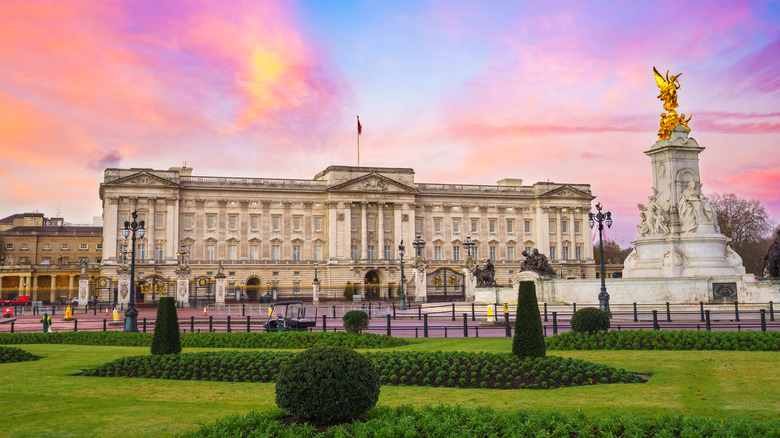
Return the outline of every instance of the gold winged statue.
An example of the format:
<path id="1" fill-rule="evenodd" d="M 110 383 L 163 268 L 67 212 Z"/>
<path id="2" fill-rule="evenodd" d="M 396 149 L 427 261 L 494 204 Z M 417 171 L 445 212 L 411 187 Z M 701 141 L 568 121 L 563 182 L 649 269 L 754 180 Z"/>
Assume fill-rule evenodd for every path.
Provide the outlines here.
<path id="1" fill-rule="evenodd" d="M 666 75 L 661 75 L 654 66 L 653 71 L 656 83 L 660 90 L 658 98 L 664 102 L 663 107 L 666 112 L 661 114 L 660 128 L 658 134 L 661 140 L 670 138 L 672 130 L 678 125 L 682 125 L 687 129 L 691 130 L 686 123 L 691 120 L 692 115 L 686 119 L 684 113 L 682 116 L 678 115 L 675 108 L 679 106 L 677 102 L 677 91 L 680 87 L 679 77 L 682 73 L 675 75 L 669 76 L 669 71 L 667 70 Z"/>

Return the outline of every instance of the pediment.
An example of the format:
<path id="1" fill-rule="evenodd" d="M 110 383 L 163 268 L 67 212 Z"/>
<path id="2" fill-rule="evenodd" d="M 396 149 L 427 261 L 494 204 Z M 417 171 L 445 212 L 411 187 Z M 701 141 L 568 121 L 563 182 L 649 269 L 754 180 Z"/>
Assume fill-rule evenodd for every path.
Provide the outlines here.
<path id="1" fill-rule="evenodd" d="M 177 188 L 179 185 L 166 179 L 160 177 L 145 171 L 142 171 L 137 173 L 108 182 L 103 184 L 106 186 L 135 187 L 154 187 Z"/>
<path id="2" fill-rule="evenodd" d="M 540 198 L 565 198 L 569 199 L 574 198 L 593 200 L 595 197 L 585 192 L 575 188 L 568 185 L 565 185 L 549 191 L 540 195 Z"/>
<path id="3" fill-rule="evenodd" d="M 417 189 L 406 185 L 377 173 L 371 173 L 328 188 L 329 193 L 335 191 L 342 192 L 380 193 L 417 193 Z"/>

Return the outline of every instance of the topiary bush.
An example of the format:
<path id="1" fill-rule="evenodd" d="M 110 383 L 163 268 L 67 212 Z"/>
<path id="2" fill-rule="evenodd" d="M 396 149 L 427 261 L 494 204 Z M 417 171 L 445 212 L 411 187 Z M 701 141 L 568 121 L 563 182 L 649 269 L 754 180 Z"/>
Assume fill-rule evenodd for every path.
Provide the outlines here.
<path id="1" fill-rule="evenodd" d="M 345 313 L 342 318 L 345 330 L 350 333 L 357 334 L 361 334 L 363 330 L 367 329 L 369 324 L 369 318 L 366 312 L 357 310 L 353 310 Z"/>
<path id="2" fill-rule="evenodd" d="M 353 350 L 337 347 L 316 347 L 299 354 L 282 364 L 276 385 L 276 403 L 282 409 L 307 421 L 327 422 L 346 421 L 367 412 L 376 405 L 380 391 L 380 383 L 375 369 L 371 361 Z"/>
<path id="3" fill-rule="evenodd" d="M 513 340 L 512 353 L 519 357 L 544 357 L 546 354 L 546 348 L 541 320 L 535 290 L 535 285 L 533 281 L 519 281 L 515 334 Z"/>
<path id="4" fill-rule="evenodd" d="M 607 313 L 597 308 L 588 307 L 577 310 L 573 315 L 570 322 L 572 331 L 580 333 L 584 333 L 593 334 L 599 331 L 607 331 L 610 326 L 610 320 Z"/>
<path id="5" fill-rule="evenodd" d="M 181 342 L 180 337 L 177 311 L 174 298 L 170 297 L 164 297 L 159 300 L 158 306 L 157 317 L 155 323 L 154 335 L 152 340 L 151 353 L 156 355 L 177 354 L 181 352 Z"/>

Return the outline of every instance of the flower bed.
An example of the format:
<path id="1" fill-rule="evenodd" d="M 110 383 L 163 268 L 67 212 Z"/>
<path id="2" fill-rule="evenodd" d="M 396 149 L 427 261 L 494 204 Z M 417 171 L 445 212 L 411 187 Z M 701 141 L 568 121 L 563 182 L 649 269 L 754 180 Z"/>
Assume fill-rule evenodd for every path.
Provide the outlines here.
<path id="1" fill-rule="evenodd" d="M 375 365 L 381 384 L 470 388 L 522 389 L 550 389 L 570 386 L 615 383 L 642 383 L 642 378 L 624 370 L 580 360 L 550 356 L 551 357 L 522 360 L 508 353 L 416 352 L 397 352 L 377 353 L 363 353 Z M 82 375 L 93 376 L 141 377 L 188 380 L 205 380 L 239 382 L 272 382 L 278 374 L 280 365 L 296 353 L 284 352 L 251 352 L 225 351 L 159 356 L 139 356 L 122 358 L 91 370 L 85 370 Z"/>
<path id="2" fill-rule="evenodd" d="M 553 411 L 522 410 L 510 411 L 481 408 L 472 409 L 456 406 L 442 406 L 415 408 L 406 405 L 395 408 L 377 407 L 364 418 L 341 424 L 321 428 L 295 421 L 280 410 L 229 417 L 178 436 L 185 438 L 224 436 L 278 437 L 325 436 L 378 437 L 458 436 L 475 437 L 500 436 L 560 436 L 564 437 L 635 436 L 693 437 L 706 436 L 737 437 L 780 436 L 780 420 L 762 422 L 742 420 L 738 418 L 716 419 L 698 417 L 668 416 L 649 418 L 633 415 L 617 415 L 597 416 L 580 413 L 564 414 Z"/>
<path id="3" fill-rule="evenodd" d="M 0 346 L 0 363 L 5 363 L 20 362 L 36 360 L 40 359 L 40 357 L 18 348 L 14 347 L 10 347 Z"/>
<path id="4" fill-rule="evenodd" d="M 773 331 L 767 332 L 741 331 L 734 332 L 696 331 L 655 331 L 634 330 L 630 331 L 620 331 L 600 332 L 592 334 L 569 332 L 554 336 L 546 339 L 548 349 L 559 350 L 595 350 L 599 349 L 618 350 L 721 350 L 744 351 L 780 351 L 780 332 Z"/>
<path id="5" fill-rule="evenodd" d="M 183 348 L 193 347 L 200 348 L 258 348 L 281 349 L 305 349 L 317 346 L 338 346 L 361 349 L 396 347 L 409 344 L 406 340 L 389 336 L 366 333 L 359 336 L 342 332 L 329 333 L 315 332 L 290 332 L 254 333 L 239 332 L 235 333 L 181 333 L 181 344 Z M 101 332 L 85 332 L 31 333 L 0 333 L 0 344 L 64 344 L 130 346 L 151 346 L 153 333 Z"/>

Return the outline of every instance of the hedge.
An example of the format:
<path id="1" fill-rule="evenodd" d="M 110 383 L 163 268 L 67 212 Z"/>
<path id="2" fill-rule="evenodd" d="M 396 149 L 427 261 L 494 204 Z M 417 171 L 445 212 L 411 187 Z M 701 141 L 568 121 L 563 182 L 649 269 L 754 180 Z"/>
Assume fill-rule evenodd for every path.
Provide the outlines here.
<path id="1" fill-rule="evenodd" d="M 763 332 L 755 331 L 691 331 L 687 330 L 675 331 L 656 331 L 633 330 L 629 331 L 620 331 L 598 332 L 594 334 L 567 332 L 546 339 L 547 347 L 554 350 L 597 350 L 601 349 L 612 350 L 719 350 L 742 351 L 780 351 L 780 332 L 774 331 Z"/>

